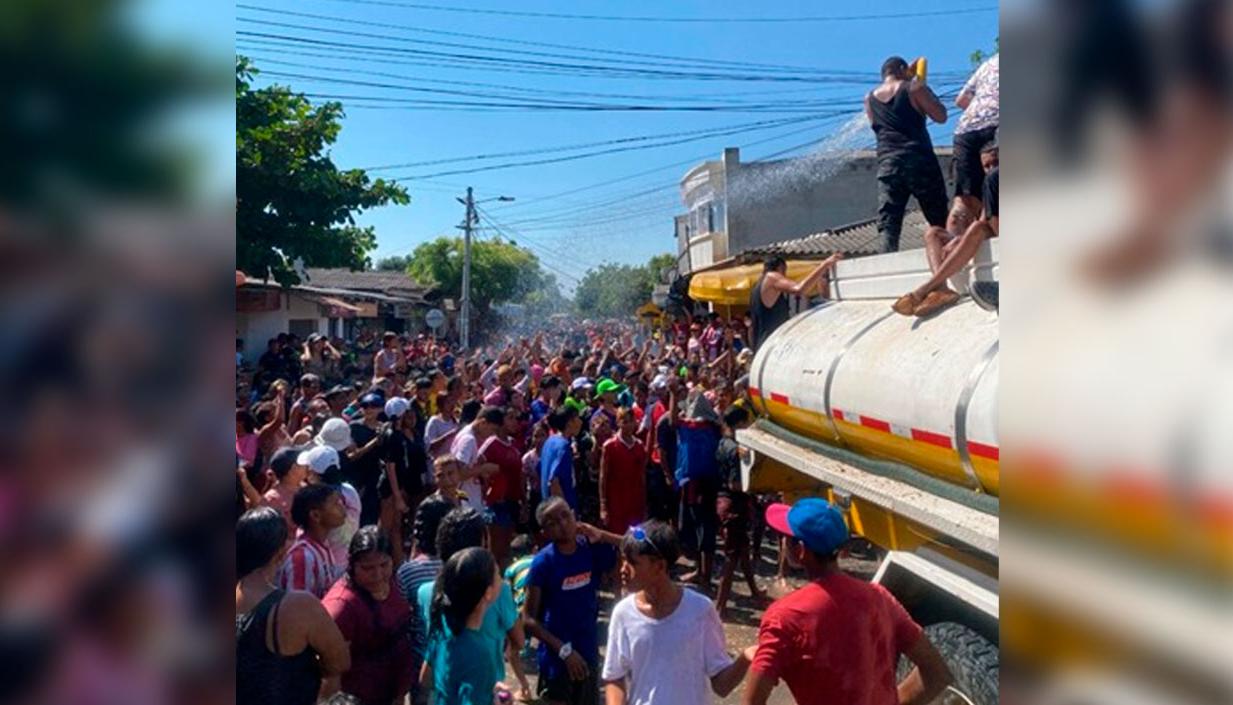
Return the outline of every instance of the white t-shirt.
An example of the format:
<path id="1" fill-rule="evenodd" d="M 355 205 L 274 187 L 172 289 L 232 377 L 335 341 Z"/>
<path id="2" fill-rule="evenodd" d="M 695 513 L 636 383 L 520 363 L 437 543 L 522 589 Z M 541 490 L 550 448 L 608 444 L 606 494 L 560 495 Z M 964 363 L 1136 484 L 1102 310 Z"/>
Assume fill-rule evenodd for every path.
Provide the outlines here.
<path id="1" fill-rule="evenodd" d="M 686 587 L 680 604 L 672 614 L 661 620 L 655 620 L 641 613 L 635 604 L 636 594 L 631 594 L 620 601 L 613 610 L 610 622 L 606 656 L 602 671 L 603 681 L 627 680 L 627 705 L 707 705 L 713 701 L 710 679 L 734 662 L 726 652 L 721 621 L 711 601 L 702 595 Z"/>
<path id="2" fill-rule="evenodd" d="M 451 445 L 450 453 L 468 467 L 473 466 L 476 462 L 479 453 L 478 442 L 474 434 L 473 424 L 469 424 L 457 433 Z M 467 495 L 468 501 L 472 507 L 484 508 L 482 486 L 478 476 L 462 481 L 460 489 Z"/>
<path id="3" fill-rule="evenodd" d="M 350 483 L 344 482 L 339 485 L 339 489 L 346 512 L 346 519 L 343 525 L 330 531 L 326 540 L 326 546 L 329 550 L 334 564 L 334 579 L 340 578 L 346 571 L 348 564 L 348 554 L 351 541 L 360 528 L 361 500 L 357 491 Z"/>

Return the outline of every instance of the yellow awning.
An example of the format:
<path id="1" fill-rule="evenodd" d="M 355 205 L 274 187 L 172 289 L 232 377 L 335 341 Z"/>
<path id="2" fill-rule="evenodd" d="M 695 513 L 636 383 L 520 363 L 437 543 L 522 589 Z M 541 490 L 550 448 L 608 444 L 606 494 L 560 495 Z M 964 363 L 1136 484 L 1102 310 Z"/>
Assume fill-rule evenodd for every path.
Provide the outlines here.
<path id="1" fill-rule="evenodd" d="M 648 302 L 637 309 L 635 313 L 639 317 L 652 318 L 659 317 L 662 313 L 661 309 L 652 302 Z"/>
<path id="2" fill-rule="evenodd" d="M 690 280 L 689 295 L 693 300 L 731 306 L 748 306 L 751 291 L 763 272 L 763 265 L 759 263 L 714 270 L 704 271 L 693 274 Z M 789 260 L 787 264 L 787 276 L 798 281 L 806 276 L 819 265 L 820 261 L 800 260 Z"/>

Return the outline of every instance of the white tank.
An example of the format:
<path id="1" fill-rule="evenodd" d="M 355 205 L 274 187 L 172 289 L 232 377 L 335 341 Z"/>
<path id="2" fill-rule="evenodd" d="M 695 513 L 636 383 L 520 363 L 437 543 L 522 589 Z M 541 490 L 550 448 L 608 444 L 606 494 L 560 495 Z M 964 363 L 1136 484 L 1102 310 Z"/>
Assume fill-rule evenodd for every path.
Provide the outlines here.
<path id="1" fill-rule="evenodd" d="M 831 302 L 788 320 L 764 342 L 751 364 L 749 385 L 754 404 L 776 424 L 806 436 L 874 457 L 894 460 L 972 490 L 997 495 L 999 487 L 999 448 L 997 432 L 998 317 L 968 300 L 926 320 L 894 314 L 885 300 Z"/>

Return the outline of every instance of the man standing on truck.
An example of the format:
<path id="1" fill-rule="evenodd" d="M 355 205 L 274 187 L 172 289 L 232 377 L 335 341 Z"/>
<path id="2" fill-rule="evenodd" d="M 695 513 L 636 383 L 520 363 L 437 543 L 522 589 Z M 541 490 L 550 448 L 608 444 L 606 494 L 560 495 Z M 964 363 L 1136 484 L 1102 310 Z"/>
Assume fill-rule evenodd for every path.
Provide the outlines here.
<path id="1" fill-rule="evenodd" d="M 933 226 L 944 227 L 947 215 L 947 196 L 945 182 L 926 125 L 926 116 L 939 124 L 947 122 L 947 110 L 924 81 L 916 78 L 915 68 L 900 57 L 894 55 L 884 62 L 881 69 L 882 83 L 865 97 L 865 108 L 877 141 L 879 220 L 879 230 L 887 239 L 887 252 L 898 251 L 903 218 L 909 196 L 915 196 L 928 223 Z"/>
<path id="2" fill-rule="evenodd" d="M 947 665 L 916 622 L 885 588 L 845 575 L 838 566 L 838 554 L 850 535 L 840 510 L 820 498 L 804 498 L 791 507 L 776 503 L 766 510 L 767 524 L 789 538 L 789 560 L 804 567 L 810 583 L 776 602 L 764 613 L 742 705 L 765 705 L 772 690 L 782 678 L 798 704 L 846 703 L 852 705 L 881 705 L 891 703 L 922 705 L 931 701 L 953 680 Z M 900 654 L 906 655 L 916 667 L 897 686 L 895 675 Z"/>
<path id="3" fill-rule="evenodd" d="M 755 351 L 769 335 L 790 317 L 787 295 L 801 295 L 807 293 L 821 281 L 820 295 L 829 297 L 829 286 L 824 276 L 841 258 L 840 253 L 835 253 L 822 262 L 799 283 L 786 276 L 787 267 L 784 258 L 773 255 L 764 261 L 764 273 L 752 289 L 749 308 L 752 325 L 752 346 Z"/>

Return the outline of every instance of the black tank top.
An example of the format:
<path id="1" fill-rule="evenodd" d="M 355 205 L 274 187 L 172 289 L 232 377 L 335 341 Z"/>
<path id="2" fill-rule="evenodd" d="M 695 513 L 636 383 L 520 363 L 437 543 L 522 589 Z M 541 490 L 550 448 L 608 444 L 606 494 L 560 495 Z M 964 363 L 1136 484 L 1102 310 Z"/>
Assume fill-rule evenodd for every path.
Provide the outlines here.
<path id="1" fill-rule="evenodd" d="M 765 277 L 764 273 L 752 290 L 749 308 L 752 325 L 753 348 L 757 350 L 769 335 L 790 317 L 789 303 L 786 296 L 781 292 L 775 304 L 769 307 L 762 303 L 761 290 Z"/>
<path id="2" fill-rule="evenodd" d="M 315 650 L 308 648 L 293 657 L 279 654 L 278 635 L 278 607 L 285 594 L 283 590 L 274 590 L 249 613 L 236 616 L 236 705 L 314 705 L 321 685 Z M 267 622 L 271 620 L 271 611 L 274 651 L 267 648 L 266 639 Z"/>
<path id="3" fill-rule="evenodd" d="M 914 108 L 910 101 L 909 84 L 905 81 L 888 102 L 884 104 L 870 92 L 868 100 L 872 119 L 871 123 L 877 139 L 877 157 L 881 159 L 908 154 L 918 154 L 933 155 L 933 146 L 927 130 L 925 116 Z"/>

